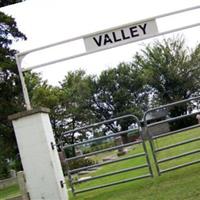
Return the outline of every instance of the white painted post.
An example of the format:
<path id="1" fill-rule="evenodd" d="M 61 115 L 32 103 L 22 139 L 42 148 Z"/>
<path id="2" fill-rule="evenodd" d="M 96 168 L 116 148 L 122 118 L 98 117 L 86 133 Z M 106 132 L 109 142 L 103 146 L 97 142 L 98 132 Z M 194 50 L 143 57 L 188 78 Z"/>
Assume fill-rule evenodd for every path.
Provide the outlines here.
<path id="1" fill-rule="evenodd" d="M 15 114 L 9 117 L 12 121 L 16 137 L 24 171 L 26 180 L 27 188 L 29 195 L 31 200 L 40 200 L 44 199 L 49 200 L 67 200 L 68 198 L 65 182 L 59 158 L 57 150 L 55 146 L 55 141 L 52 129 L 49 118 L 49 109 L 43 108 L 38 108 L 40 109 L 31 110 L 20 113 Z"/>

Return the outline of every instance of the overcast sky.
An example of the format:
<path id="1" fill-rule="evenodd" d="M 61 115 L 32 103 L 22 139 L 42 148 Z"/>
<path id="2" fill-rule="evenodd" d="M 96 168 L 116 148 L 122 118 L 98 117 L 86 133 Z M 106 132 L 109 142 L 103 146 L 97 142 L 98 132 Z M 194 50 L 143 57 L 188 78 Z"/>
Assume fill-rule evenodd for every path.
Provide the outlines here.
<path id="1" fill-rule="evenodd" d="M 142 0 L 138 1 L 128 0 L 119 1 L 113 0 L 55 0 L 27 0 L 25 2 L 2 8 L 1 10 L 16 18 L 19 29 L 27 36 L 28 40 L 24 42 L 19 42 L 13 46 L 21 52 L 34 48 L 74 37 L 81 35 L 98 31 L 108 28 L 121 25 L 177 10 L 194 6 L 200 5 L 200 0 L 168 0 L 164 1 L 158 0 Z M 67 71 L 83 68 L 90 74 L 98 74 L 104 69 L 111 67 L 115 67 L 119 62 L 126 61 L 130 61 L 136 51 L 140 50 L 142 47 L 156 39 L 154 39 L 142 41 L 123 46 L 86 56 L 78 58 L 54 65 L 41 68 L 37 71 L 42 73 L 43 79 L 48 79 L 49 83 L 55 85 L 64 78 Z M 44 52 L 40 52 L 34 55 L 27 56 L 23 63 L 23 67 L 37 64 L 59 58 L 82 48 L 80 44 L 74 46 L 74 48 L 66 46 L 59 47 L 54 50 Z M 198 10 L 191 12 L 166 18 L 157 22 L 159 32 L 186 25 L 200 22 L 200 8 Z M 200 27 L 197 27 L 169 35 L 161 36 L 160 38 L 181 34 L 185 37 L 189 47 L 194 47 L 200 40 L 199 36 L 200 32 Z"/>

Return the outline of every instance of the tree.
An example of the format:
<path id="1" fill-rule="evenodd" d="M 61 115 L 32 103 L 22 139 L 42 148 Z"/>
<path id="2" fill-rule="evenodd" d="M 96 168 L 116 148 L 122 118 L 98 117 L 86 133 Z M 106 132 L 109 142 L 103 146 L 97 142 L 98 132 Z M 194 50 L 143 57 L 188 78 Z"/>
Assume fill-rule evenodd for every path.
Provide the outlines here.
<path id="1" fill-rule="evenodd" d="M 185 43 L 184 39 L 180 38 L 172 39 L 165 39 L 162 41 L 157 41 L 152 44 L 147 46 L 141 53 L 137 53 L 134 57 L 133 64 L 141 68 L 142 70 L 143 76 L 149 89 L 151 92 L 152 105 L 156 105 L 165 104 L 189 98 L 200 93 L 200 88 L 200 44 L 192 51 L 185 47 Z M 170 116 L 176 116 L 187 113 L 188 109 L 188 105 L 174 106 L 170 111 Z M 180 127 L 180 125 L 177 126 Z"/>
<path id="2" fill-rule="evenodd" d="M 116 117 L 128 114 L 133 114 L 141 118 L 142 114 L 142 111 L 146 109 L 148 98 L 147 94 L 145 90 L 142 77 L 140 76 L 141 70 L 137 67 L 133 66 L 128 63 L 121 63 L 115 68 L 107 70 L 102 72 L 99 78 L 96 82 L 96 89 L 94 97 L 93 96 L 94 105 L 93 107 L 98 119 L 105 120 Z M 121 120 L 118 122 L 122 130 L 127 130 L 129 126 L 134 122 L 129 119 L 125 120 Z M 124 143 L 127 143 L 127 135 L 123 135 L 122 139 Z M 114 132 L 116 131 L 114 127 L 110 126 L 110 127 Z"/>
<path id="3" fill-rule="evenodd" d="M 92 81 L 93 77 L 89 76 L 87 76 L 83 70 L 79 70 L 74 72 L 69 72 L 63 81 L 61 82 L 62 96 L 61 104 L 63 109 L 65 118 L 65 122 L 63 126 L 66 130 L 73 129 L 84 126 L 94 121 L 94 117 L 95 117 L 92 112 L 91 107 L 92 102 L 91 99 L 93 92 L 93 88 Z M 71 132 L 73 133 L 67 135 L 65 138 L 67 142 L 73 144 L 75 141 L 75 133 Z M 86 138 L 85 130 L 81 135 L 82 140 L 85 136 Z M 75 152 L 72 153 L 75 154 Z"/>
<path id="4" fill-rule="evenodd" d="M 33 73 L 28 73 L 26 76 L 27 87 L 29 92 L 29 94 L 32 104 L 33 107 L 46 107 L 50 109 L 50 119 L 56 141 L 57 142 L 59 141 L 61 133 L 64 132 L 63 124 L 65 120 L 64 111 L 64 110 L 61 105 L 61 97 L 62 91 L 61 93 L 61 88 L 52 86 L 47 84 L 47 81 L 42 81 L 42 80 L 39 74 Z"/>
<path id="5" fill-rule="evenodd" d="M 197 46 L 193 52 L 190 52 L 188 48 L 185 47 L 185 41 L 180 38 L 176 39 L 165 39 L 161 42 L 157 41 L 152 45 L 148 45 L 142 52 L 141 54 L 138 53 L 134 58 L 133 64 L 143 68 L 143 75 L 146 80 L 146 82 L 151 90 L 153 101 L 157 102 L 160 104 L 164 104 L 175 101 L 188 98 L 195 94 L 199 92 L 200 86 L 200 79 L 199 81 L 200 73 L 200 67 L 199 69 L 200 61 L 200 46 Z"/>
<path id="6" fill-rule="evenodd" d="M 22 2 L 22 0 L 1 0 L 0 3 L 0 7 L 8 6 L 9 5 L 17 3 Z"/>
<path id="7" fill-rule="evenodd" d="M 17 28 L 15 20 L 11 17 L 5 15 L 4 13 L 0 12 L 0 150 L 1 148 L 0 155 L 0 159 L 6 166 L 8 159 L 15 159 L 17 152 L 17 147 L 13 130 L 11 123 L 8 119 L 9 115 L 20 111 L 23 109 L 21 88 L 17 68 L 15 61 L 14 54 L 15 56 L 16 51 L 11 49 L 10 46 L 13 40 L 26 39 L 26 38 Z M 0 174 L 1 177 L 1 171 Z"/>
<path id="8" fill-rule="evenodd" d="M 81 70 L 73 72 L 70 72 L 66 75 L 64 80 L 61 82 L 59 87 L 55 87 L 47 84 L 47 82 L 42 80 L 39 74 L 33 73 L 26 73 L 26 77 L 25 77 L 29 94 L 33 107 L 46 107 L 50 108 L 50 119 L 51 123 L 55 136 L 56 142 L 60 142 L 61 136 L 63 134 L 68 130 L 74 129 L 78 127 L 83 126 L 91 121 L 94 116 L 91 111 L 91 106 L 92 84 L 92 77 L 86 76 L 84 71 Z M 71 133 L 62 138 L 65 142 L 70 143 L 75 143 L 75 134 Z M 79 138 L 81 140 L 87 136 L 83 132 Z M 73 149 L 73 156 L 75 153 L 75 149 Z"/>

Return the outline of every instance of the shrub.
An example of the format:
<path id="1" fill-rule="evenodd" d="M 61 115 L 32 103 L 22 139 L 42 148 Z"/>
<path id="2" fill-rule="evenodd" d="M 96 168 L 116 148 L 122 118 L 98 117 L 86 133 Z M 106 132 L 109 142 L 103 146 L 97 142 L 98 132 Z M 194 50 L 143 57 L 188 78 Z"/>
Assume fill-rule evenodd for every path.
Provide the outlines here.
<path id="1" fill-rule="evenodd" d="M 68 165 L 69 163 L 69 168 L 70 170 L 79 168 L 89 166 L 96 164 L 97 163 L 93 160 L 89 158 L 80 158 L 80 159 L 69 161 Z"/>
<path id="2" fill-rule="evenodd" d="M 9 166 L 7 160 L 3 158 L 3 159 L 0 160 L 0 179 L 4 179 L 9 177 Z"/>
<path id="3" fill-rule="evenodd" d="M 114 142 L 115 141 L 106 141 L 106 142 L 99 144 L 94 145 L 94 144 L 89 147 L 83 149 L 83 153 L 86 154 L 92 152 L 101 150 L 115 146 L 116 146 Z"/>

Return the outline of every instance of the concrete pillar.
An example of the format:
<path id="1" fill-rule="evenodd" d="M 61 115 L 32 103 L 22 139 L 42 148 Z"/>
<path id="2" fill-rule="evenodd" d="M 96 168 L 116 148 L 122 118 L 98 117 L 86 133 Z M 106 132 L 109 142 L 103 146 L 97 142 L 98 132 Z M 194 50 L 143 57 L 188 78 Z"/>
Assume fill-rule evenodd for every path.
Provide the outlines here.
<path id="1" fill-rule="evenodd" d="M 17 173 L 17 179 L 20 190 L 20 192 L 22 196 L 21 195 L 22 200 L 29 200 L 29 194 L 26 187 L 26 183 L 24 175 L 24 173 L 25 172 L 21 171 Z"/>
<path id="2" fill-rule="evenodd" d="M 31 200 L 40 200 L 44 199 L 49 200 L 67 200 L 68 198 L 66 187 L 64 178 L 58 154 L 57 150 L 55 146 L 55 141 L 48 113 L 49 113 L 49 109 L 44 108 L 36 109 L 15 114 L 9 117 L 12 121 L 16 137 L 24 171 L 26 182 L 27 190 L 29 194 Z"/>

